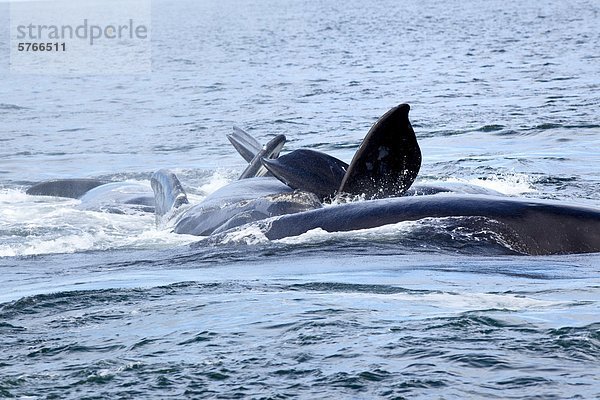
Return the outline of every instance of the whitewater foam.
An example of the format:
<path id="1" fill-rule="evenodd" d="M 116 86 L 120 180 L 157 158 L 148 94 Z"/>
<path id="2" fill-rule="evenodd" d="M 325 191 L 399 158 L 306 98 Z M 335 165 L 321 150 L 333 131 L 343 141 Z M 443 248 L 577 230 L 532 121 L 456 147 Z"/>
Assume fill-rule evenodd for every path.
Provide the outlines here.
<path id="1" fill-rule="evenodd" d="M 496 191 L 509 196 L 515 196 L 538 192 L 532 184 L 532 180 L 528 175 L 520 173 L 514 173 L 510 174 L 494 174 L 479 178 L 457 178 L 453 177 L 442 180 L 447 182 L 468 184 L 478 186 Z"/>
<path id="2" fill-rule="evenodd" d="M 2 189 L 0 193 L 0 257 L 21 256 L 129 248 L 145 248 L 170 247 L 193 242 L 192 236 L 175 234 L 169 231 L 156 229 L 153 214 L 148 213 L 126 214 L 112 214 L 78 209 L 79 200 L 52 197 L 30 196 L 17 189 Z"/>

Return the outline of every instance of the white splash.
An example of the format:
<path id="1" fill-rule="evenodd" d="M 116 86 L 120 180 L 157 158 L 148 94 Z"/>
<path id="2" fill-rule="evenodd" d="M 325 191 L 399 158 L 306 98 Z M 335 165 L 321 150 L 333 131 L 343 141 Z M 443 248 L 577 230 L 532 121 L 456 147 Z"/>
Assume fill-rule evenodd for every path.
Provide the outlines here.
<path id="1" fill-rule="evenodd" d="M 450 178 L 443 180 L 447 182 L 460 183 L 473 185 L 496 191 L 509 196 L 515 196 L 538 192 L 533 185 L 531 179 L 528 175 L 520 173 L 515 173 L 513 174 L 506 174 L 492 175 L 482 178 L 471 178 L 467 179 L 459 178 Z"/>
<path id="2" fill-rule="evenodd" d="M 217 169 L 214 173 L 210 178 L 208 182 L 205 183 L 198 188 L 199 192 L 204 194 L 206 196 L 227 185 L 232 181 L 232 174 L 230 170 Z"/>
<path id="3" fill-rule="evenodd" d="M 389 239 L 395 239 L 413 231 L 415 227 L 421 225 L 424 221 L 403 221 L 394 224 L 390 224 L 372 228 L 348 231 L 344 232 L 328 232 L 320 228 L 315 228 L 297 236 L 283 238 L 275 241 L 276 242 L 286 244 L 308 244 L 323 243 L 332 240 L 347 238 L 353 241 L 368 241 L 370 240 L 385 241 Z"/>
<path id="4" fill-rule="evenodd" d="M 163 246 L 168 247 L 191 243 L 197 238 L 156 229 L 154 215 L 149 213 L 129 214 L 112 214 L 78 209 L 79 200 L 52 197 L 30 196 L 18 189 L 0 189 L 0 257 L 20 256 L 127 248 L 152 249 Z"/>
<path id="5" fill-rule="evenodd" d="M 555 301 L 538 299 L 522 295 L 479 292 L 455 292 L 442 291 L 426 293 L 402 293 L 386 294 L 364 293 L 349 293 L 344 296 L 353 299 L 360 299 L 364 298 L 370 301 L 384 301 L 391 304 L 404 303 L 395 305 L 400 309 L 411 309 L 420 308 L 422 313 L 439 315 L 443 313 L 452 314 L 488 310 L 514 311 L 534 310 L 539 311 L 547 308 L 568 307 L 571 303 L 567 301 Z M 342 294 L 336 293 L 338 297 Z"/>
<path id="6" fill-rule="evenodd" d="M 235 229 L 231 232 L 226 233 L 219 241 L 219 244 L 238 244 L 255 245 L 265 243 L 269 241 L 262 231 L 259 226 L 255 225 L 249 225 L 240 229 Z"/>

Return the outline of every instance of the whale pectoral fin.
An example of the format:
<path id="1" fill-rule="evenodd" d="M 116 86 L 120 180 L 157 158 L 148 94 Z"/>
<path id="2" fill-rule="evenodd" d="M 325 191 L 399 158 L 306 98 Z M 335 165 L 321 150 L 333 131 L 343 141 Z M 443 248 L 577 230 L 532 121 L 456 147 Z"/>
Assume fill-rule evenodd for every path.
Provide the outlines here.
<path id="1" fill-rule="evenodd" d="M 157 217 L 161 217 L 180 207 L 182 205 L 189 203 L 187 196 L 179 180 L 174 173 L 168 170 L 162 169 L 153 174 L 151 178 L 151 185 L 154 192 L 155 206 L 155 213 Z"/>
<path id="2" fill-rule="evenodd" d="M 243 179 L 255 177 L 267 176 L 269 172 L 261 163 L 262 158 L 272 159 L 277 158 L 285 143 L 286 139 L 284 135 L 278 135 L 267 143 L 264 147 L 254 138 L 251 135 L 239 128 L 234 126 L 232 134 L 226 136 L 238 152 L 249 164 L 238 179 Z"/>
<path id="3" fill-rule="evenodd" d="M 247 162 L 251 162 L 257 153 L 261 151 L 262 147 L 260 143 L 254 138 L 250 134 L 235 126 L 234 125 L 232 134 L 228 134 L 227 137 L 230 142 L 238 152 Z"/>
<path id="4" fill-rule="evenodd" d="M 410 123 L 408 116 L 410 108 L 408 104 L 402 104 L 388 111 L 372 126 L 352 160 L 339 188 L 339 192 L 355 195 L 364 195 L 368 198 L 382 198 L 400 196 L 411 186 L 418 174 L 421 163 L 421 152 L 416 139 L 415 133 Z"/>
<path id="5" fill-rule="evenodd" d="M 27 195 L 50 196 L 80 199 L 87 192 L 99 186 L 109 183 L 110 181 L 91 179 L 62 179 L 58 180 L 52 180 L 39 183 L 32 186 L 26 190 Z"/>
<path id="6" fill-rule="evenodd" d="M 262 163 L 271 174 L 293 189 L 298 189 L 316 194 L 321 200 L 327 198 L 333 197 L 336 193 L 349 165 L 336 158 L 323 153 L 312 150 L 302 149 L 293 151 L 276 159 L 262 159 Z"/>
<path id="7" fill-rule="evenodd" d="M 257 153 L 254 156 L 247 167 L 242 173 L 239 178 L 240 180 L 248 178 L 265 176 L 269 171 L 262 165 L 261 159 L 265 158 L 268 159 L 277 158 L 286 141 L 286 137 L 283 135 L 278 135 L 272 139 Z"/>

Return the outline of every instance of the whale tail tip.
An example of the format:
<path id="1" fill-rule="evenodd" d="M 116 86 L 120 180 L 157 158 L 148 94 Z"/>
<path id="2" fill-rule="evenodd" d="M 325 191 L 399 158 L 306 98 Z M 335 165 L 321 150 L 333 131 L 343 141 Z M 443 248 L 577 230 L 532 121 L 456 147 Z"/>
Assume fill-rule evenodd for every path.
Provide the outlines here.
<path id="1" fill-rule="evenodd" d="M 262 164 L 262 159 L 276 159 L 279 155 L 286 141 L 285 135 L 277 135 L 263 146 L 253 137 L 239 127 L 233 126 L 233 133 L 226 135 L 230 142 L 238 152 L 249 164 L 238 179 L 243 179 L 257 177 L 268 176 L 269 172 Z"/>
<path id="2" fill-rule="evenodd" d="M 228 139 L 233 146 L 244 159 L 249 163 L 252 161 L 255 156 L 262 148 L 261 144 L 253 137 L 249 134 L 240 128 L 234 125 L 233 129 L 233 133 L 227 135 Z"/>
<path id="3" fill-rule="evenodd" d="M 257 177 L 268 176 L 269 172 L 266 167 L 262 163 L 262 159 L 276 159 L 279 155 L 286 141 L 285 135 L 277 135 L 264 145 L 249 163 L 238 179 L 243 179 Z"/>

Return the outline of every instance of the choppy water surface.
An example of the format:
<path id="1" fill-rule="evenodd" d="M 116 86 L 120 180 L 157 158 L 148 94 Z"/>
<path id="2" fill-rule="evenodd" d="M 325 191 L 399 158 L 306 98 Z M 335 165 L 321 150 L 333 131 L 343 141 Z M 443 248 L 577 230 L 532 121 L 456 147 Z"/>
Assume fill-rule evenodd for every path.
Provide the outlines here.
<path id="1" fill-rule="evenodd" d="M 519 3 L 495 1 L 342 2 L 280 1 L 153 2 L 153 74 L 121 76 L 27 76 L 0 71 L 0 397 L 55 398 L 289 397 L 400 398 L 600 398 L 600 259 L 599 255 L 519 257 L 481 232 L 464 233 L 445 221 L 421 221 L 350 233 L 310 232 L 300 237 L 269 242 L 249 232 L 215 243 L 190 244 L 198 239 L 155 229 L 153 215 L 112 215 L 78 209 L 76 200 L 28 197 L 23 190 L 33 182 L 58 177 L 94 177 L 146 183 L 156 168 L 173 168 L 196 201 L 236 177 L 245 164 L 224 139 L 236 123 L 263 141 L 280 132 L 288 136 L 287 148 L 311 147 L 348 160 L 375 119 L 396 104 L 407 101 L 424 156 L 420 179 L 470 182 L 511 195 L 551 199 L 600 207 L 600 100 L 599 51 L 600 5 L 593 1 Z"/>

